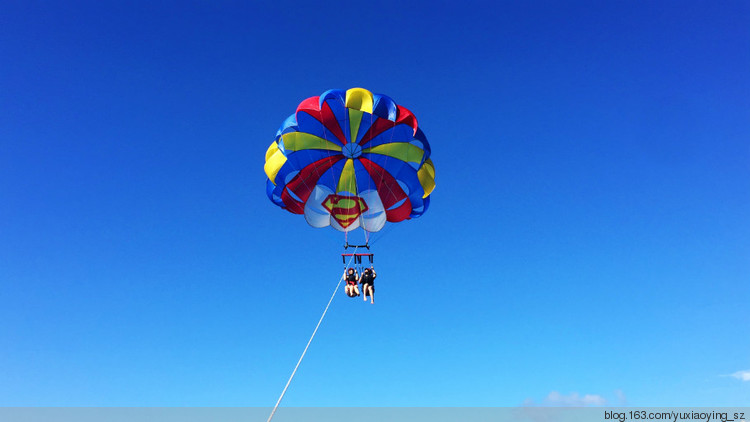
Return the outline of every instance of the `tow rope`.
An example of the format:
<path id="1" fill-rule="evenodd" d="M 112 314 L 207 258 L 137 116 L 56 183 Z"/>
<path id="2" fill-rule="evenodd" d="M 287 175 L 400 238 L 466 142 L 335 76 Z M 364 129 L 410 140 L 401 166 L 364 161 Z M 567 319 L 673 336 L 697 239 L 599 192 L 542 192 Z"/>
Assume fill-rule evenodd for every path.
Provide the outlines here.
<path id="1" fill-rule="evenodd" d="M 326 314 L 338 290 L 341 283 L 345 277 L 345 273 L 340 279 L 337 284 L 321 316 L 295 367 L 279 398 L 274 407 L 267 421 L 267 422 L 271 422 L 272 419 L 278 408 L 302 361 Z M 352 257 L 347 265 L 351 264 Z M 355 247 L 355 254 L 358 247 Z"/>

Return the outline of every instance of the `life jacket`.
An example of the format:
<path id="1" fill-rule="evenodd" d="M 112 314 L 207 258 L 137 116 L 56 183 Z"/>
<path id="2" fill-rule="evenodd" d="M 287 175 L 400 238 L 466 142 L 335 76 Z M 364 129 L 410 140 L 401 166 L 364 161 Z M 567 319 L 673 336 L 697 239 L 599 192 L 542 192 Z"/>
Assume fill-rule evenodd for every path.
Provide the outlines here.
<path id="1" fill-rule="evenodd" d="M 369 284 L 373 284 L 374 277 L 372 272 L 364 272 L 362 278 L 362 284 L 368 283 Z"/>
<path id="2" fill-rule="evenodd" d="M 358 278 L 356 272 L 352 272 L 352 273 L 347 272 L 346 278 L 347 284 L 356 284 Z"/>

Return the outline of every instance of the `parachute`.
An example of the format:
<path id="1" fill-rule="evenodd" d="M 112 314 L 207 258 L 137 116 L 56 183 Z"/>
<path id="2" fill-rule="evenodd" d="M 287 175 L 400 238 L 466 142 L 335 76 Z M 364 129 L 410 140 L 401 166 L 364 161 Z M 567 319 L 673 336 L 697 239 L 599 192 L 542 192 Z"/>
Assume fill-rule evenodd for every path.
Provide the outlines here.
<path id="1" fill-rule="evenodd" d="M 367 232 L 378 232 L 388 222 L 395 223 L 421 216 L 429 207 L 430 195 L 435 187 L 435 168 L 430 156 L 430 145 L 411 111 L 382 94 L 375 94 L 363 88 L 353 88 L 348 90 L 328 90 L 319 96 L 308 98 L 300 103 L 295 113 L 284 121 L 266 152 L 264 169 L 267 176 L 266 193 L 274 204 L 294 214 L 303 214 L 309 225 L 320 228 L 330 226 L 345 233 L 361 227 Z"/>

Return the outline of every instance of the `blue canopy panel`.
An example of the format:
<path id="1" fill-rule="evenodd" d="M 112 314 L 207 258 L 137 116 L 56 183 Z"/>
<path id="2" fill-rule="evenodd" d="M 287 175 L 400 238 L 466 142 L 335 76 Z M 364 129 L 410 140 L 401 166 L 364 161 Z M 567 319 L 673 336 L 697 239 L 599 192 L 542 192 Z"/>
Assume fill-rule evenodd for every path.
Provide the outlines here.
<path id="1" fill-rule="evenodd" d="M 280 127 L 277 131 L 276 136 L 276 140 L 280 139 L 281 135 L 290 131 L 294 131 L 297 124 L 296 118 L 296 114 L 293 114 L 286 118 Z"/>
<path id="2" fill-rule="evenodd" d="M 276 183 L 274 194 L 281 197 L 281 193 L 286 184 L 290 182 L 299 171 L 313 163 L 324 158 L 339 155 L 337 151 L 312 149 L 310 150 L 302 150 L 290 153 L 287 157 L 287 160 L 280 169 L 275 179 Z"/>
<path id="3" fill-rule="evenodd" d="M 320 176 L 317 183 L 319 185 L 325 186 L 333 192 L 336 192 L 337 188 L 346 160 L 342 159 L 335 164 Z"/>
<path id="4" fill-rule="evenodd" d="M 427 197 L 423 199 L 423 206 L 419 208 L 413 208 L 413 211 L 409 218 L 417 218 L 424 214 L 428 209 L 429 208 L 430 200 L 431 196 L 427 196 Z"/>
<path id="5" fill-rule="evenodd" d="M 330 108 L 332 112 L 336 119 L 336 122 L 341 130 L 348 144 L 350 137 L 349 133 L 350 131 L 348 116 L 348 110 L 345 106 L 343 102 L 336 99 L 332 99 L 324 101 Z M 328 124 L 332 124 L 335 122 L 331 122 Z"/>
<path id="6" fill-rule="evenodd" d="M 365 136 L 370 129 L 373 124 L 378 118 L 370 113 L 364 112 L 360 112 L 362 113 L 362 117 L 360 121 L 358 130 L 354 142 L 359 143 L 361 139 Z M 351 114 L 351 108 L 350 111 Z"/>
<path id="7" fill-rule="evenodd" d="M 363 148 L 371 148 L 380 145 L 395 142 L 401 142 L 410 143 L 414 138 L 414 131 L 411 126 L 404 124 L 399 124 L 384 131 L 376 136 L 370 141 L 363 145 Z"/>
<path id="8" fill-rule="evenodd" d="M 374 94 L 373 97 L 374 102 L 373 107 L 373 114 L 380 118 L 386 119 L 391 121 L 395 121 L 398 115 L 398 109 L 396 104 L 390 97 L 380 94 Z"/>
<path id="9" fill-rule="evenodd" d="M 285 206 L 280 196 L 280 189 L 277 195 L 276 190 L 277 186 L 272 183 L 271 180 L 267 180 L 266 187 L 266 193 L 269 198 L 274 204 L 283 208 Z"/>
<path id="10" fill-rule="evenodd" d="M 310 134 L 342 146 L 344 145 L 334 133 L 333 133 L 321 122 L 322 116 L 315 116 L 306 111 L 301 111 L 296 114 L 298 124 L 296 128 L 297 131 Z"/>
<path id="11" fill-rule="evenodd" d="M 357 194 L 371 190 L 376 190 L 376 185 L 369 173 L 359 160 L 353 160 L 354 168 L 357 187 Z"/>
<path id="12" fill-rule="evenodd" d="M 333 102 L 338 102 L 343 106 L 345 103 L 346 94 L 346 90 L 336 89 L 332 89 L 326 91 L 319 96 L 319 104 L 322 108 L 323 103 L 328 101 Z"/>
<path id="13" fill-rule="evenodd" d="M 422 128 L 417 128 L 416 132 L 414 135 L 414 139 L 411 143 L 420 147 L 424 152 L 424 154 L 420 164 L 419 164 L 418 168 L 422 166 L 426 160 L 430 157 L 431 153 L 431 148 L 429 143 L 427 140 L 426 136 L 421 129 Z"/>
<path id="14" fill-rule="evenodd" d="M 395 158 L 386 156 L 380 154 L 368 153 L 361 156 L 372 161 L 380 166 L 394 177 L 407 195 L 412 204 L 413 210 L 422 208 L 424 203 L 423 194 L 424 196 L 424 190 L 420 182 L 416 171 L 412 166 L 405 162 Z"/>

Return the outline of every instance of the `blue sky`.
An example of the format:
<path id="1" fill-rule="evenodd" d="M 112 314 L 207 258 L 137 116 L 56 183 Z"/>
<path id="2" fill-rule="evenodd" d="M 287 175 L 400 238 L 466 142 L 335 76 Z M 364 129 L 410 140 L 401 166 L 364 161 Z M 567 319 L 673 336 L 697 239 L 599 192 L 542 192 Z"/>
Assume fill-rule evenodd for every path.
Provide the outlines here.
<path id="1" fill-rule="evenodd" d="M 263 156 L 279 125 L 302 100 L 331 88 L 361 87 L 388 95 L 414 112 L 431 143 L 438 178 L 430 209 L 422 218 L 393 226 L 374 244 L 379 278 L 375 307 L 338 295 L 285 399 L 286 406 L 513 406 L 523 404 L 598 404 L 646 406 L 748 405 L 750 394 L 750 278 L 750 7 L 746 2 L 385 2 L 381 3 L 207 2 L 5 2 L 0 20 L 0 377 L 0 406 L 270 406 L 274 404 L 340 275 L 341 233 L 308 227 L 302 218 L 277 209 L 264 195 Z"/>

